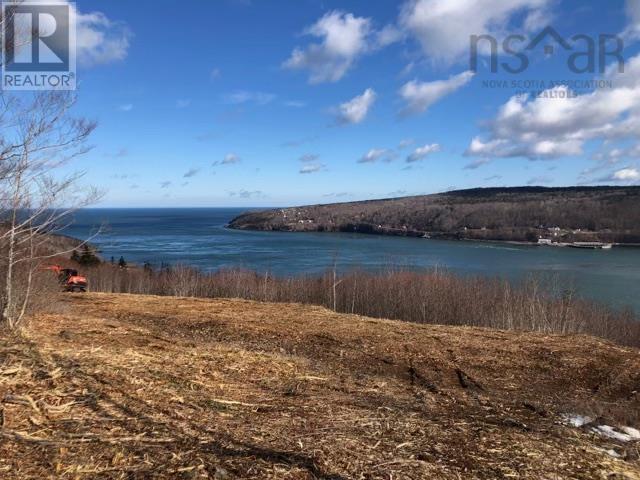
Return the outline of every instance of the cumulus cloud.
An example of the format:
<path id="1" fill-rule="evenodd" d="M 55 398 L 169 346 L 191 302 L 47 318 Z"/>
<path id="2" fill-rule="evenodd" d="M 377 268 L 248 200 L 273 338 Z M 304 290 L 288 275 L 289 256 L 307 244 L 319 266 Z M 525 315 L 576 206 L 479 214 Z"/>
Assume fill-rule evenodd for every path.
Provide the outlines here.
<path id="1" fill-rule="evenodd" d="M 467 84 L 475 74 L 470 71 L 465 71 L 446 80 L 440 80 L 429 82 L 421 82 L 414 80 L 408 82 L 401 88 L 399 93 L 406 105 L 401 114 L 413 114 L 425 112 L 429 107 L 442 98 L 452 93 Z"/>
<path id="2" fill-rule="evenodd" d="M 640 158 L 640 143 L 632 146 L 624 146 L 612 147 L 608 145 L 604 146 L 601 150 L 594 153 L 592 157 L 595 162 L 594 165 L 582 171 L 580 177 L 584 179 L 599 171 L 607 169 L 619 163 L 624 159 L 635 159 Z"/>
<path id="3" fill-rule="evenodd" d="M 375 33 L 375 45 L 381 48 L 390 45 L 399 41 L 403 39 L 404 35 L 401 29 L 394 25 L 387 25 L 379 31 Z"/>
<path id="4" fill-rule="evenodd" d="M 237 105 L 237 104 L 252 103 L 259 105 L 265 105 L 271 102 L 276 98 L 275 94 L 256 91 L 238 90 L 222 96 L 225 103 Z"/>
<path id="5" fill-rule="evenodd" d="M 637 168 L 631 167 L 628 167 L 617 170 L 610 175 L 600 179 L 601 182 L 608 182 L 631 183 L 640 181 L 640 170 Z"/>
<path id="6" fill-rule="evenodd" d="M 628 139 L 637 139 L 640 135 L 640 55 L 627 60 L 624 74 L 610 68 L 603 78 L 611 82 L 612 88 L 602 88 L 589 93 L 578 94 L 565 86 L 557 86 L 534 97 L 527 95 L 514 96 L 501 106 L 495 118 L 487 124 L 486 135 L 473 138 L 467 150 L 466 155 L 486 157 L 527 157 L 531 159 L 551 159 L 584 154 L 584 144 L 589 141 L 605 141 L 612 142 Z"/>
<path id="7" fill-rule="evenodd" d="M 419 42 L 425 55 L 434 60 L 451 63 L 467 57 L 469 49 L 469 39 L 471 35 L 489 34 L 499 38 L 503 37 L 511 25 L 520 31 L 528 29 L 536 29 L 549 22 L 549 9 L 554 0 L 408 0 L 402 7 L 399 19 L 400 25 Z M 520 25 L 514 25 L 515 20 L 520 20 Z"/>
<path id="8" fill-rule="evenodd" d="M 114 22 L 101 12 L 82 13 L 72 4 L 71 9 L 71 17 L 75 17 L 76 27 L 76 38 L 77 60 L 80 65 L 88 67 L 123 60 L 127 55 L 132 34 L 129 28 L 123 22 Z"/>
<path id="9" fill-rule="evenodd" d="M 299 171 L 300 174 L 310 174 L 319 172 L 324 170 L 325 169 L 325 165 L 321 163 L 310 163 L 312 164 L 307 164 L 303 165 Z"/>
<path id="10" fill-rule="evenodd" d="M 407 157 L 406 162 L 411 163 L 417 162 L 423 160 L 433 153 L 440 151 L 441 148 L 439 144 L 436 143 L 432 144 L 427 144 L 421 147 L 416 148 L 411 154 Z"/>
<path id="11" fill-rule="evenodd" d="M 356 124 L 362 122 L 366 117 L 369 111 L 375 102 L 376 98 L 376 94 L 374 90 L 368 87 L 362 95 L 357 96 L 350 100 L 338 106 L 336 110 L 336 120 L 338 124 Z"/>
<path id="12" fill-rule="evenodd" d="M 373 31 L 371 19 L 362 17 L 357 17 L 350 13 L 339 11 L 333 11 L 326 14 L 314 24 L 304 30 L 304 34 L 319 39 L 317 43 L 312 43 L 304 48 L 298 47 L 294 49 L 291 55 L 283 64 L 284 68 L 309 71 L 309 83 L 314 84 L 326 82 L 335 82 L 341 79 L 362 55 L 373 49 L 385 46 L 396 41 L 400 38 L 400 32 L 392 27 L 386 27 L 378 32 Z"/>
<path id="13" fill-rule="evenodd" d="M 392 159 L 391 154 L 393 153 L 386 149 L 374 149 L 376 148 L 370 150 L 357 161 L 357 163 L 373 163 L 383 159 L 388 160 Z"/>
<path id="14" fill-rule="evenodd" d="M 198 168 L 191 168 L 182 176 L 185 178 L 191 178 L 197 176 L 200 171 L 200 169 Z"/>

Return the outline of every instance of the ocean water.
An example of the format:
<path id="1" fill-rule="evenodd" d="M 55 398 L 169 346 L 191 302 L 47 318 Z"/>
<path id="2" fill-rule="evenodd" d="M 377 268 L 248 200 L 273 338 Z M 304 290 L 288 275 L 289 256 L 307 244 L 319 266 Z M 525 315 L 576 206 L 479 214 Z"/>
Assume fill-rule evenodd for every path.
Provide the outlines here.
<path id="1" fill-rule="evenodd" d="M 75 213 L 73 223 L 64 233 L 82 239 L 91 237 L 91 242 L 99 247 L 105 259 L 124 257 L 129 262 L 138 263 L 149 262 L 154 265 L 182 263 L 210 271 L 225 267 L 242 267 L 283 276 L 304 273 L 320 273 L 335 265 L 341 270 L 356 268 L 380 270 L 395 266 L 417 270 L 438 267 L 463 275 L 480 275 L 505 277 L 516 281 L 533 274 L 575 289 L 582 296 L 620 307 L 628 306 L 640 313 L 640 248 L 615 248 L 609 251 L 512 245 L 496 243 L 434 240 L 341 233 L 300 233 L 236 231 L 224 227 L 232 218 L 249 209 L 225 208 L 199 208 L 195 209 L 86 209 Z"/>

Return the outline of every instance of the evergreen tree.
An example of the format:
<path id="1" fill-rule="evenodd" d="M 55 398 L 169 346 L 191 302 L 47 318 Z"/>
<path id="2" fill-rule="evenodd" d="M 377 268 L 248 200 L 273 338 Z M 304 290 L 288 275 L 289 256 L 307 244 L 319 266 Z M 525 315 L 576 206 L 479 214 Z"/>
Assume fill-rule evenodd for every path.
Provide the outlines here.
<path id="1" fill-rule="evenodd" d="M 77 251 L 77 250 L 74 249 L 71 255 L 70 259 L 75 262 L 80 263 L 80 256 Z"/>
<path id="2" fill-rule="evenodd" d="M 118 262 L 118 266 L 121 268 L 125 268 L 127 267 L 127 263 L 124 258 L 125 257 L 121 256 Z"/>
<path id="3" fill-rule="evenodd" d="M 80 264 L 87 266 L 91 266 L 96 265 L 100 263 L 100 259 L 96 256 L 92 249 L 85 243 L 82 248 L 82 252 L 78 260 Z"/>

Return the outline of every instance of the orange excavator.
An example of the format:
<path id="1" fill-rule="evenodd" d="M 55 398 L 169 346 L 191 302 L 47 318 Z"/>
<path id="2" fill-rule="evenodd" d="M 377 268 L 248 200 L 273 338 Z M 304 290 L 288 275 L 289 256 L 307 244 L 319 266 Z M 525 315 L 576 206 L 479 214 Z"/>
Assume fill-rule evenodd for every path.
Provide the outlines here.
<path id="1" fill-rule="evenodd" d="M 59 265 L 46 266 L 45 269 L 51 271 L 57 275 L 60 284 L 65 292 L 87 292 L 87 281 L 86 277 L 79 275 L 77 270 L 68 268 L 64 268 Z"/>

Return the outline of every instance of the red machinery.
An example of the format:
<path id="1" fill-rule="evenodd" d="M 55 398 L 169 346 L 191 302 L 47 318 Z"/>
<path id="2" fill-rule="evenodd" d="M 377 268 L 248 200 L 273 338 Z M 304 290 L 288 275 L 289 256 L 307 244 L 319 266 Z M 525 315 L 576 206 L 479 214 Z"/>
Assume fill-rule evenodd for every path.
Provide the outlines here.
<path id="1" fill-rule="evenodd" d="M 87 288 L 87 281 L 86 277 L 79 275 L 77 270 L 68 268 L 63 268 L 59 265 L 53 265 L 44 268 L 53 272 L 57 275 L 59 283 L 61 284 L 66 292 L 86 292 Z"/>

